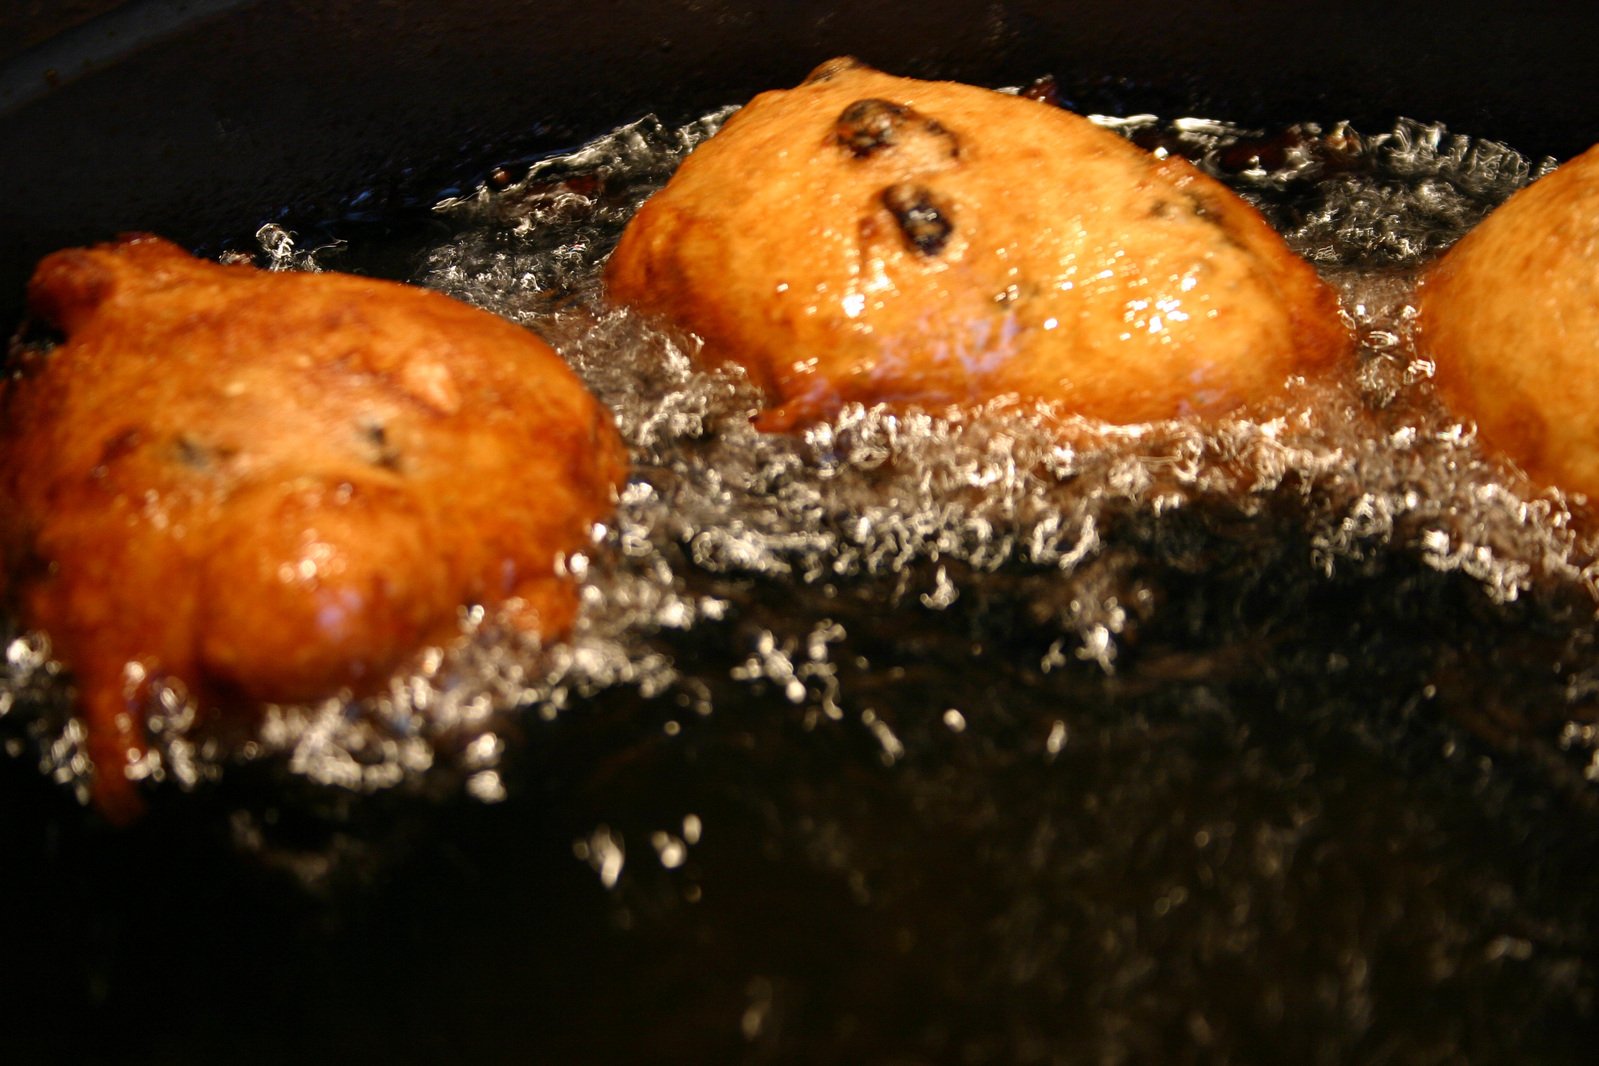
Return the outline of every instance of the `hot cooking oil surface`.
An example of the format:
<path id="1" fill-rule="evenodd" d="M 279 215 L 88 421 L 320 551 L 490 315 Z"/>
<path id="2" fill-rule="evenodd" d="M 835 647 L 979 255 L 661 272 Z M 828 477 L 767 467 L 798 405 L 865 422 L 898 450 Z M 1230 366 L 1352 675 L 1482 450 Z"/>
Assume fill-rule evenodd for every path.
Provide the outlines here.
<path id="1" fill-rule="evenodd" d="M 281 228 L 262 231 L 263 255 L 280 268 L 382 270 L 496 311 L 545 335 L 614 412 L 635 464 L 616 517 L 569 566 L 585 580 L 585 615 L 570 643 L 531 649 L 468 617 L 473 636 L 369 704 L 279 709 L 248 739 L 196 736 L 178 700 L 158 714 L 149 774 L 179 785 L 156 818 L 217 808 L 246 868 L 284 871 L 323 898 L 339 950 L 305 968 L 299 995 L 381 987 L 338 1038 L 402 1056 L 414 1049 L 372 1018 L 469 1010 L 438 987 L 491 988 L 505 1019 L 474 1019 L 481 1053 L 542 1051 L 560 1061 L 635 1061 L 647 1049 L 696 1061 L 1579 1061 L 1593 1032 L 1599 917 L 1594 546 L 1573 521 L 1571 502 L 1488 457 L 1431 396 L 1428 367 L 1412 350 L 1410 297 L 1417 271 L 1542 166 L 1503 148 L 1407 121 L 1377 136 L 1305 127 L 1268 139 L 1212 121 L 1103 120 L 1150 147 L 1189 155 L 1252 200 L 1339 290 L 1360 342 L 1357 370 L 1340 387 L 1295 383 L 1276 406 L 1220 422 L 1087 427 L 1069 438 L 1026 418 L 948 420 L 855 407 L 797 437 L 756 434 L 757 395 L 737 373 L 697 368 L 690 338 L 664 333 L 602 303 L 597 272 L 628 216 L 726 112 L 677 130 L 646 119 L 494 188 L 437 207 L 441 232 L 399 270 L 379 247 L 302 248 Z M 10 741 L 68 783 L 84 769 L 42 642 L 13 641 L 0 713 Z M 391 987 L 394 955 L 441 973 L 428 994 Z M 217 909 L 219 936 L 242 952 L 265 937 Z M 295 907 L 263 897 L 267 929 Z"/>

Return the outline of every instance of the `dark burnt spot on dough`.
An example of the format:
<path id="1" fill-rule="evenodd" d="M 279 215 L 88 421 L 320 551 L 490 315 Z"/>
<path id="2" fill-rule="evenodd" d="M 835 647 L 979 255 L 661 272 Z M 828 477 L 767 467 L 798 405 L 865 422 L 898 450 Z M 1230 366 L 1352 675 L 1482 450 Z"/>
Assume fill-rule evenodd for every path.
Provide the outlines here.
<path id="1" fill-rule="evenodd" d="M 941 123 L 907 106 L 876 98 L 865 98 L 851 103 L 840 114 L 835 123 L 835 141 L 858 158 L 865 158 L 896 145 L 905 137 L 923 135 L 944 141 L 944 150 L 952 158 L 959 155 L 960 147 L 957 136 Z"/>
<path id="2" fill-rule="evenodd" d="M 865 64 L 854 56 L 840 56 L 824 62 L 811 71 L 801 84 L 808 85 L 830 81 L 845 72 L 858 69 L 871 69 Z"/>
<path id="3" fill-rule="evenodd" d="M 954 230 L 950 207 L 925 186 L 912 182 L 901 182 L 884 188 L 879 199 L 894 217 L 906 242 L 920 254 L 934 256 L 942 252 Z"/>
<path id="4" fill-rule="evenodd" d="M 24 317 L 0 361 L 0 376 L 15 378 L 26 377 L 41 370 L 55 349 L 67 342 L 65 333 L 52 324 L 35 315 L 29 315 Z"/>
<path id="5" fill-rule="evenodd" d="M 206 470 L 212 465 L 212 456 L 210 450 L 192 437 L 180 434 L 172 441 L 172 451 L 179 463 L 188 468 L 196 470 Z"/>
<path id="6" fill-rule="evenodd" d="M 238 449 L 228 446 L 209 443 L 189 434 L 179 433 L 171 441 L 171 453 L 182 466 L 197 472 L 212 472 L 238 454 Z"/>
<path id="7" fill-rule="evenodd" d="M 402 453 L 389 439 L 387 429 L 381 422 L 371 421 L 363 421 L 358 426 L 358 433 L 365 449 L 368 461 L 374 466 L 397 473 L 401 467 Z"/>
<path id="8" fill-rule="evenodd" d="M 144 434 L 138 426 L 125 426 L 106 438 L 101 446 L 100 454 L 92 472 L 96 478 L 103 478 L 111 465 L 136 451 L 143 444 Z"/>

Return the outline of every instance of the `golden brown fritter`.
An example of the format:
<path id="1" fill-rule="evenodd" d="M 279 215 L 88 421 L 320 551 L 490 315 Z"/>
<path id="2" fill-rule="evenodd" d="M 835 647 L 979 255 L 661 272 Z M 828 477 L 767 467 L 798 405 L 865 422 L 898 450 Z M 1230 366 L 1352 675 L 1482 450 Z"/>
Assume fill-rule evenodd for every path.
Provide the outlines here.
<path id="1" fill-rule="evenodd" d="M 1223 412 L 1279 390 L 1290 376 L 1331 362 L 1350 345 L 1332 293 L 1250 206 L 1179 158 L 1159 159 L 1078 116 L 1042 103 L 969 86 L 892 77 L 847 60 L 834 60 L 795 89 L 760 94 L 686 160 L 668 185 L 639 210 L 607 266 L 611 298 L 670 320 L 702 337 L 707 359 L 743 365 L 773 404 L 759 424 L 777 430 L 829 415 L 849 401 L 960 405 L 1006 400 L 1055 402 L 1064 410 L 1118 423 Z"/>
<path id="2" fill-rule="evenodd" d="M 1435 383 L 1455 413 L 1476 421 L 1482 441 L 1516 460 L 1533 478 L 1599 499 L 1599 256 L 1599 147 L 1595 147 L 1515 194 L 1457 244 L 1425 275 L 1420 292 L 1419 346 L 1436 363 Z"/>
<path id="3" fill-rule="evenodd" d="M 111 814 L 127 814 L 138 805 L 123 769 L 145 746 L 140 710 L 150 679 L 179 681 L 205 707 L 235 708 L 374 690 L 424 645 L 456 634 L 463 604 L 502 606 L 515 625 L 546 637 L 564 632 L 576 614 L 576 589 L 557 573 L 556 556 L 584 547 L 592 524 L 608 512 L 625 472 L 625 452 L 608 415 L 549 346 L 510 322 L 418 288 L 342 275 L 267 272 L 200 261 L 159 238 L 141 237 L 49 255 L 28 288 L 32 313 L 67 337 L 46 355 L 28 357 L 0 387 L 0 542 L 13 605 L 27 625 L 43 629 L 76 679 L 97 774 L 96 799 Z"/>

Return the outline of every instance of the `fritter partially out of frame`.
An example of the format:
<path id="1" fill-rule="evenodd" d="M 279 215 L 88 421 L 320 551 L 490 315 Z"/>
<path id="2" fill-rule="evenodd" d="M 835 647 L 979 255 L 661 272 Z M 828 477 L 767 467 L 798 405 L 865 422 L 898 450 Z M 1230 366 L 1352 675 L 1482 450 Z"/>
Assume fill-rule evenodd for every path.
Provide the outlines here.
<path id="1" fill-rule="evenodd" d="M 694 153 L 631 222 L 608 266 L 607 287 L 614 300 L 662 317 L 702 337 L 708 360 L 741 364 L 770 399 L 760 425 L 779 430 L 831 415 L 848 402 L 913 404 L 931 408 L 1001 401 L 1053 403 L 1064 411 L 1119 423 L 1226 412 L 1279 391 L 1290 377 L 1330 364 L 1350 346 L 1333 294 L 1252 207 L 1181 159 L 1156 157 L 1075 115 L 1048 104 L 965 85 L 895 78 L 848 60 L 834 60 L 794 89 L 760 94 Z"/>
<path id="2" fill-rule="evenodd" d="M 24 353 L 0 387 L 0 540 L 8 598 L 26 625 L 43 629 L 77 681 L 102 810 L 124 817 L 139 807 L 126 770 L 145 748 L 143 708 L 153 679 L 176 682 L 208 710 L 237 711 L 257 705 L 373 691 L 426 645 L 454 637 L 463 605 L 497 606 L 512 625 L 542 636 L 558 636 L 573 623 L 578 592 L 558 571 L 557 556 L 585 546 L 592 524 L 608 513 L 626 469 L 625 452 L 609 416 L 552 349 L 520 327 L 437 294 L 393 283 L 332 274 L 274 273 L 201 261 L 154 237 L 49 255 L 39 266 L 28 289 L 32 314 L 66 336 L 53 350 Z"/>
<path id="3" fill-rule="evenodd" d="M 1454 412 L 1476 421 L 1482 441 L 1517 461 L 1534 479 L 1599 499 L 1599 258 L 1599 147 L 1595 147 L 1515 194 L 1461 240 L 1427 273 L 1420 290 L 1419 346 L 1435 362 L 1435 383 Z"/>

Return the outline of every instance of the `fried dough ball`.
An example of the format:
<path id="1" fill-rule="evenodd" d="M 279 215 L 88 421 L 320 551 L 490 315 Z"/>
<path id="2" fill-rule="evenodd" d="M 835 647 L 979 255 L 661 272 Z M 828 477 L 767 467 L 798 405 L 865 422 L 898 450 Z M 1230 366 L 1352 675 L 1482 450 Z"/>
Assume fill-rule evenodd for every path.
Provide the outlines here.
<path id="1" fill-rule="evenodd" d="M 667 186 L 642 206 L 607 265 L 611 298 L 668 320 L 702 337 L 705 358 L 743 365 L 772 405 L 757 422 L 776 431 L 830 416 L 848 402 L 915 404 L 930 407 L 1002 401 L 1055 403 L 1067 411 L 1117 423 L 1226 412 L 1279 390 L 1290 376 L 1330 363 L 1350 345 L 1332 293 L 1250 205 L 1179 158 L 1160 159 L 1076 115 L 1039 102 L 965 85 L 896 78 L 843 58 L 824 65 L 796 89 L 760 94 L 685 161 Z"/>
<path id="2" fill-rule="evenodd" d="M 1599 499 L 1599 256 L 1599 147 L 1595 147 L 1515 194 L 1458 243 L 1426 273 L 1420 291 L 1419 346 L 1435 362 L 1435 384 L 1453 411 L 1476 421 L 1482 441 L 1517 461 L 1534 479 Z"/>
<path id="3" fill-rule="evenodd" d="M 520 327 L 437 294 L 398 284 L 333 274 L 273 273 L 197 260 L 163 239 L 139 237 L 47 256 L 29 284 L 31 312 L 67 339 L 48 353 L 24 355 L 0 388 L 0 542 L 11 602 L 25 624 L 45 631 L 77 682 L 102 810 L 126 817 L 139 805 L 124 769 L 145 749 L 142 709 L 151 680 L 177 681 L 205 708 L 228 710 L 377 689 L 425 645 L 457 634 L 462 605 L 500 606 L 514 625 L 543 636 L 559 636 L 575 618 L 577 590 L 557 572 L 556 555 L 582 548 L 593 523 L 609 511 L 625 471 L 625 452 L 609 417 L 552 349 Z"/>

